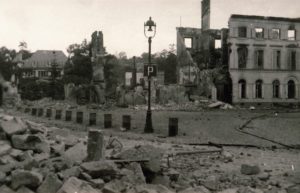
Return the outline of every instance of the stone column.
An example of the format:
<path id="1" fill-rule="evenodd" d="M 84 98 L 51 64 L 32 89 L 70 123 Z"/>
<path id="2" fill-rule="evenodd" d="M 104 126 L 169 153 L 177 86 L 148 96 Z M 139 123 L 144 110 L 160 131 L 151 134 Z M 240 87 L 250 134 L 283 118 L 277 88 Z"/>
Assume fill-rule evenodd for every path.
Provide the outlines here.
<path id="1" fill-rule="evenodd" d="M 98 161 L 105 158 L 104 147 L 105 149 L 104 142 L 104 137 L 103 133 L 99 130 L 95 129 L 89 129 L 88 138 L 87 152 L 88 156 L 87 157 L 87 161 Z"/>

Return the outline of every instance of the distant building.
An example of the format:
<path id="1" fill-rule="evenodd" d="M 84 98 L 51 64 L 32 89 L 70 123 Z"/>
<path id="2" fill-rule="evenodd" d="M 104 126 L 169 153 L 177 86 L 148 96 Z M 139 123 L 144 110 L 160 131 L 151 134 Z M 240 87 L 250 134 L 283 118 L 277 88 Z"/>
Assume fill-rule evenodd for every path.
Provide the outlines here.
<path id="1" fill-rule="evenodd" d="M 300 18 L 295 19 L 291 18 L 267 17 L 258 16 L 236 15 L 232 15 L 229 20 L 229 35 L 228 39 L 229 51 L 229 71 L 232 79 L 233 89 L 232 93 L 233 99 L 233 103 L 254 103 L 258 104 L 263 103 L 296 103 L 300 102 L 300 23 Z"/>
<path id="2" fill-rule="evenodd" d="M 125 86 L 132 86 L 132 80 L 133 82 L 132 77 L 132 72 L 126 72 L 125 75 Z M 143 72 L 137 72 L 136 75 L 136 84 L 138 85 L 142 84 L 144 79 L 144 75 Z"/>
<path id="3" fill-rule="evenodd" d="M 17 66 L 21 69 L 21 78 L 25 79 L 28 78 L 49 79 L 51 76 L 51 72 L 54 64 L 60 78 L 63 74 L 63 68 L 67 60 L 67 58 L 63 52 L 58 50 L 37 50 L 37 51 L 33 53 L 31 57 L 25 60 L 22 60 L 22 54 L 18 53 L 14 61 L 17 62 Z M 14 80 L 12 80 L 16 82 L 18 81 Z"/>

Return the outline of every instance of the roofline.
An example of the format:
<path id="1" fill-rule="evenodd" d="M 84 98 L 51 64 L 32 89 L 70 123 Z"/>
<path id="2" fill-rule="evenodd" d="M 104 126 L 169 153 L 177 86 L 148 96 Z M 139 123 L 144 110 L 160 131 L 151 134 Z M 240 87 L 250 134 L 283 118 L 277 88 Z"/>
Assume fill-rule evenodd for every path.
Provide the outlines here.
<path id="1" fill-rule="evenodd" d="M 300 24 L 300 18 L 288 18 L 280 17 L 264 16 L 250 15 L 246 15 L 232 14 L 230 18 L 231 19 L 247 19 L 262 20 L 277 21 L 294 22 L 299 22 Z"/>

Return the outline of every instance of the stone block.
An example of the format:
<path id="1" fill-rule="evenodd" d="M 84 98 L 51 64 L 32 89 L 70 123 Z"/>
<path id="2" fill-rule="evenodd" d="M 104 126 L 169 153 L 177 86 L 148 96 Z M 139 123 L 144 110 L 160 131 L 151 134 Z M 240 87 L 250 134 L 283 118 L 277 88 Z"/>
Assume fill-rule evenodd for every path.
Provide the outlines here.
<path id="1" fill-rule="evenodd" d="M 143 184 L 145 185 L 139 185 L 135 187 L 137 188 L 135 188 L 137 193 L 157 193 L 155 192 L 160 193 L 175 193 L 164 186 L 159 184 L 160 185 L 147 184 Z"/>
<path id="2" fill-rule="evenodd" d="M 28 128 L 30 132 L 30 133 L 35 134 L 40 133 L 44 134 L 48 131 L 47 130 L 42 124 L 40 124 L 30 121 L 26 120 L 26 123 Z"/>
<path id="3" fill-rule="evenodd" d="M 101 178 L 107 176 L 115 177 L 119 172 L 119 171 L 116 165 L 112 162 L 102 160 L 104 161 L 100 161 L 86 162 L 82 164 L 81 163 L 81 168 L 93 178 Z"/>
<path id="4" fill-rule="evenodd" d="M 124 181 L 118 180 L 115 180 L 111 181 L 109 183 L 105 184 L 102 190 L 103 193 L 118 193 L 123 192 L 125 191 L 127 187 L 126 183 L 122 182 Z"/>
<path id="5" fill-rule="evenodd" d="M 198 186 L 196 187 L 191 187 L 184 190 L 179 191 L 178 193 L 210 193 L 210 191 L 204 187 L 202 186 Z"/>
<path id="6" fill-rule="evenodd" d="M 21 186 L 17 191 L 16 193 L 34 193 L 32 190 L 24 186 Z M 46 191 L 45 193 L 47 193 Z"/>
<path id="7" fill-rule="evenodd" d="M 9 141 L 1 140 L 0 141 L 0 156 L 2 156 L 8 154 L 12 149 L 12 148 Z"/>
<path id="8" fill-rule="evenodd" d="M 87 183 L 75 177 L 70 177 L 57 192 L 58 193 L 75 193 L 75 192 L 79 193 L 83 192 L 88 193 L 99 193 L 101 192 L 93 188 Z"/>
<path id="9" fill-rule="evenodd" d="M 3 193 L 17 193 L 5 185 L 2 185 L 0 188 L 0 192 Z"/>
<path id="10" fill-rule="evenodd" d="M 6 173 L 5 173 L 1 171 L 0 172 L 0 184 L 3 184 L 5 181 L 6 177 Z"/>
<path id="11" fill-rule="evenodd" d="M 18 170 L 13 171 L 11 175 L 12 179 L 11 186 L 13 189 L 16 189 L 22 186 L 26 186 L 32 188 L 37 188 L 42 182 L 43 176 L 40 174 L 36 172 L 23 170 L 18 169 Z"/>
<path id="12" fill-rule="evenodd" d="M 65 153 L 63 157 L 64 157 L 69 160 L 75 163 L 76 162 L 81 163 L 86 159 L 87 155 L 87 146 L 83 144 L 85 143 L 80 142 L 82 143 L 78 143 L 74 146 L 68 149 Z"/>
<path id="13" fill-rule="evenodd" d="M 40 135 L 35 135 L 25 134 L 23 135 L 13 135 L 11 140 L 14 148 L 24 150 L 33 150 L 33 151 L 41 153 L 41 152 L 50 153 L 50 147 L 48 143 L 44 137 Z"/>
<path id="14" fill-rule="evenodd" d="M 43 182 L 39 187 L 37 190 L 37 193 L 55 193 L 61 188 L 62 184 L 62 183 L 54 173 L 49 173 L 51 174 L 48 174 Z"/>
<path id="15" fill-rule="evenodd" d="M 118 157 L 121 159 L 149 159 L 149 162 L 145 163 L 141 165 L 144 171 L 145 170 L 155 173 L 159 172 L 161 168 L 161 162 L 164 152 L 162 149 L 158 148 L 149 145 L 146 145 L 142 146 L 137 146 L 133 148 L 126 150 L 120 153 Z"/>
<path id="16" fill-rule="evenodd" d="M 104 143 L 104 136 L 102 132 L 96 129 L 90 129 L 89 132 L 88 137 L 87 154 L 87 161 L 98 161 L 103 158 L 105 158 L 104 151 L 105 146 Z"/>
<path id="17" fill-rule="evenodd" d="M 102 178 L 99 178 L 90 180 L 89 181 L 92 187 L 98 189 L 102 189 L 103 188 L 105 184 L 104 180 L 100 179 Z"/>
<path id="18" fill-rule="evenodd" d="M 82 170 L 81 170 L 79 166 L 74 166 L 74 167 L 67 169 L 61 172 L 63 176 L 64 180 L 65 180 L 71 177 L 78 177 L 80 174 Z"/>
<path id="19" fill-rule="evenodd" d="M 290 186 L 286 189 L 287 193 L 299 193 L 300 191 L 300 185 L 298 184 L 299 185 L 294 185 Z"/>
<path id="20" fill-rule="evenodd" d="M 11 136 L 17 134 L 22 134 L 26 132 L 27 127 L 25 123 L 19 118 L 14 117 L 16 118 L 13 119 L 8 121 L 2 121 L 0 122 L 0 126 L 5 133 L 9 136 Z"/>
<path id="21" fill-rule="evenodd" d="M 249 175 L 255 175 L 260 173 L 260 169 L 258 165 L 252 165 L 246 164 L 242 164 L 241 166 L 241 170 L 240 170 L 242 174 Z"/>

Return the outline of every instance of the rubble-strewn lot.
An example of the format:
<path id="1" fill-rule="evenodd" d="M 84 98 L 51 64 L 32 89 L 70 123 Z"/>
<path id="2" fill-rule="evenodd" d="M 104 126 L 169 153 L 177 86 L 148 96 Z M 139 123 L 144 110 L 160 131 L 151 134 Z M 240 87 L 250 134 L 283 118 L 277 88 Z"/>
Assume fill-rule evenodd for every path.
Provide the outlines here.
<path id="1" fill-rule="evenodd" d="M 299 145 L 299 113 L 280 113 L 276 115 L 271 111 L 259 111 L 251 112 L 243 110 L 232 111 L 180 112 L 167 112 L 158 111 L 153 113 L 153 119 L 155 134 L 142 134 L 145 113 L 133 110 L 118 109 L 112 112 L 114 116 L 114 130 L 104 130 L 106 145 L 106 160 L 86 162 L 87 150 L 87 137 L 86 126 L 41 118 L 12 112 L 22 118 L 11 116 L 6 113 L 1 113 L 0 152 L 0 193 L 29 193 L 33 192 L 42 193 L 117 193 L 121 192 L 136 193 L 166 193 L 170 192 L 191 193 L 221 193 L 300 193 L 300 151 L 296 149 L 289 149 L 278 144 L 239 132 L 238 129 L 243 126 L 242 131 L 257 134 L 271 140 L 289 145 Z M 168 123 L 167 119 L 172 116 L 179 117 L 179 136 L 175 138 L 166 138 Z M 122 114 L 132 114 L 133 130 L 126 132 L 120 132 L 120 118 Z M 222 147 L 209 145 L 202 145 L 208 142 L 231 144 L 249 144 L 265 147 L 259 148 L 251 148 L 227 146 Z M 251 117 L 258 117 L 265 114 L 268 116 L 255 119 L 244 125 Z M 200 143 L 196 145 L 188 145 L 188 143 Z"/>

